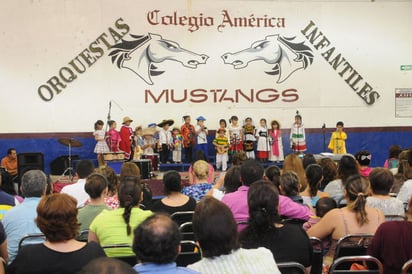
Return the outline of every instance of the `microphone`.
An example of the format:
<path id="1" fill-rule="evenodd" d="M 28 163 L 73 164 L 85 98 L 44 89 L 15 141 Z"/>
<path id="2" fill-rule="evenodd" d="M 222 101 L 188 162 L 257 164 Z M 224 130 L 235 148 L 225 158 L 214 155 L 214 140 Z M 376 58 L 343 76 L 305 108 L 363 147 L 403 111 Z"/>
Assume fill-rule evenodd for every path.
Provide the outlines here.
<path id="1" fill-rule="evenodd" d="M 322 129 L 325 129 L 326 128 L 326 124 L 324 123 L 323 122 Z"/>

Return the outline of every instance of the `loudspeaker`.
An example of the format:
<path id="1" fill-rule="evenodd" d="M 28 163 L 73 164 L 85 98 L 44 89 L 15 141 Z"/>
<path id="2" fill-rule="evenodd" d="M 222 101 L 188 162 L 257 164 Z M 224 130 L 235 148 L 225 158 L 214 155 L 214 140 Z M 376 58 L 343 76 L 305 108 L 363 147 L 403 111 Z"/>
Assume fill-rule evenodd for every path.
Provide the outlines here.
<path id="1" fill-rule="evenodd" d="M 40 170 L 44 171 L 44 157 L 43 153 L 21 153 L 17 155 L 18 169 L 18 174 L 19 178 L 21 178 L 25 172 L 29 171 L 30 170 Z"/>
<path id="2" fill-rule="evenodd" d="M 69 156 L 67 155 L 63 156 L 60 156 L 54 159 L 50 164 L 51 175 L 62 175 L 64 172 L 69 166 Z M 79 160 L 79 156 L 77 155 L 71 155 L 72 165 L 73 167 L 73 161 Z"/>

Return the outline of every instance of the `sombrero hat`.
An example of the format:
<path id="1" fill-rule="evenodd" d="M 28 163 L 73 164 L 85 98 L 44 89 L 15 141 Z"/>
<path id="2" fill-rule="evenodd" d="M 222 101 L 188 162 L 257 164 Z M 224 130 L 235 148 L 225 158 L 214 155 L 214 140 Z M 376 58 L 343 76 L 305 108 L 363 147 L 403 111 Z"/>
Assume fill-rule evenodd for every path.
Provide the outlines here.
<path id="1" fill-rule="evenodd" d="M 174 124 L 174 120 L 170 119 L 166 120 L 164 120 L 160 123 L 156 125 L 159 127 L 162 127 L 167 124 L 168 125 L 170 126 Z"/>
<path id="2" fill-rule="evenodd" d="M 155 132 L 155 129 L 153 128 L 144 128 L 142 131 L 142 136 L 148 135 L 153 136 Z"/>
<path id="3" fill-rule="evenodd" d="M 134 121 L 128 116 L 127 116 L 123 118 L 123 124 L 124 124 L 129 121 L 132 122 Z"/>

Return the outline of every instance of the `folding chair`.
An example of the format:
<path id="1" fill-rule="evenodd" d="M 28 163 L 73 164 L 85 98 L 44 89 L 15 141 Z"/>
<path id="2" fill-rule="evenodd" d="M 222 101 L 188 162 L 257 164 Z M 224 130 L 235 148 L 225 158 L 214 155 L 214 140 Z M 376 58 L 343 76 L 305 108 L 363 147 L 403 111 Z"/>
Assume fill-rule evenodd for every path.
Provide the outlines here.
<path id="1" fill-rule="evenodd" d="M 45 235 L 42 233 L 35 233 L 31 234 L 28 234 L 22 237 L 19 242 L 18 246 L 18 250 L 19 249 L 23 246 L 31 244 L 36 244 L 43 243 L 46 239 Z"/>
<path id="2" fill-rule="evenodd" d="M 279 269 L 282 274 L 306 274 L 306 270 L 304 266 L 302 264 L 295 262 L 280 262 L 282 263 L 277 263 L 277 265 Z M 318 274 L 321 273 L 320 271 Z"/>
<path id="3" fill-rule="evenodd" d="M 185 267 L 190 264 L 192 264 L 200 260 L 201 260 L 202 256 L 200 247 L 194 242 L 192 241 L 181 241 L 180 246 L 181 244 L 181 251 L 178 256 L 177 255 L 176 262 L 177 266 L 180 266 Z"/>
<path id="4" fill-rule="evenodd" d="M 367 249 L 372 241 L 374 234 L 349 234 L 339 239 L 336 248 L 334 256 L 334 261 L 340 257 L 349 256 L 358 256 L 367 255 Z M 347 266 L 341 266 L 345 269 Z"/>
<path id="5" fill-rule="evenodd" d="M 103 245 L 102 247 L 106 253 L 107 256 L 113 258 L 120 260 L 130 265 L 130 266 L 134 266 L 137 262 L 136 255 L 124 256 L 112 256 L 111 252 L 112 253 L 116 251 L 116 250 L 123 249 L 132 249 L 132 246 L 129 244 L 112 244 L 108 245 Z M 109 254 L 107 251 L 109 251 L 110 250 Z"/>
<path id="6" fill-rule="evenodd" d="M 402 268 L 402 272 L 400 273 L 405 274 L 412 273 L 412 259 L 409 260 L 404 264 Z"/>
<path id="7" fill-rule="evenodd" d="M 310 241 L 312 245 L 313 250 L 312 261 L 311 271 L 310 274 L 317 274 L 322 273 L 323 261 L 323 257 L 324 249 L 322 241 L 318 238 L 314 237 L 309 237 Z"/>
<path id="8" fill-rule="evenodd" d="M 182 225 L 184 223 L 188 222 L 192 222 L 194 211 L 179 211 L 181 212 L 176 212 L 171 215 L 171 219 L 174 221 L 178 224 L 178 226 Z"/>
<path id="9" fill-rule="evenodd" d="M 181 235 L 181 239 L 184 240 L 195 241 L 195 236 L 193 231 L 192 222 L 186 222 L 181 225 L 180 224 L 179 230 Z"/>
<path id="10" fill-rule="evenodd" d="M 360 273 L 367 274 L 383 274 L 383 267 L 381 262 L 377 258 L 367 255 L 362 256 L 347 256 L 341 257 L 335 260 L 330 267 L 329 274 L 362 274 Z M 357 263 L 362 264 L 366 263 L 368 266 L 368 270 L 350 270 L 352 263 Z"/>
<path id="11" fill-rule="evenodd" d="M 405 221 L 407 220 L 407 216 L 405 215 L 385 215 L 385 220 L 388 221 Z"/>

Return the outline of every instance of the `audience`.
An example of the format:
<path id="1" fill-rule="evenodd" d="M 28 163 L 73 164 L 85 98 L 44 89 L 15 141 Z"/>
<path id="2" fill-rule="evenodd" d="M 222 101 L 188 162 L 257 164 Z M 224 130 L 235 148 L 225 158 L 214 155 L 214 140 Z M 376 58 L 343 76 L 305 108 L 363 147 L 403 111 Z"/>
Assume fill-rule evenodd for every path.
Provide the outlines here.
<path id="1" fill-rule="evenodd" d="M 374 256 L 382 262 L 385 274 L 397 274 L 401 273 L 402 265 L 408 260 L 412 258 L 412 222 L 408 221 L 389 221 L 380 225 L 376 231 L 368 251 L 369 255 Z"/>
<path id="2" fill-rule="evenodd" d="M 51 194 L 42 198 L 38 205 L 36 223 L 46 238 L 45 243 L 25 245 L 19 251 L 15 259 L 8 267 L 8 273 L 12 274 L 27 273 L 35 274 L 62 273 L 76 273 L 91 260 L 95 258 L 105 256 L 103 249 L 97 243 L 86 243 L 75 240 L 79 227 L 77 220 L 77 215 L 76 200 L 72 197 L 66 194 Z"/>
<path id="3" fill-rule="evenodd" d="M 265 247 L 271 251 L 276 262 L 297 262 L 308 268 L 311 266 L 313 252 L 311 243 L 305 231 L 299 226 L 287 223 L 282 224 L 281 218 L 278 211 L 279 199 L 279 193 L 275 186 L 270 181 L 261 180 L 252 184 L 248 192 L 249 218 L 249 223 L 246 229 L 240 233 L 240 241 L 243 248 L 252 248 Z"/>
<path id="4" fill-rule="evenodd" d="M 108 192 L 105 198 L 104 199 L 105 204 L 109 207 L 113 209 L 118 208 L 119 206 L 118 193 L 117 195 L 118 183 L 119 179 L 114 170 L 109 166 L 99 166 L 101 167 L 97 168 L 95 172 L 101 174 L 107 179 L 108 183 Z"/>
<path id="5" fill-rule="evenodd" d="M 189 167 L 188 173 L 189 175 L 189 183 L 192 185 L 197 183 L 197 179 L 194 175 L 193 171 L 194 167 L 194 163 L 195 163 L 200 160 L 207 162 L 208 166 L 208 173 L 207 180 L 205 180 L 209 183 L 213 183 L 214 181 L 214 168 L 212 164 L 208 163 L 208 160 L 205 154 L 202 150 L 196 150 L 192 164 Z"/>
<path id="6" fill-rule="evenodd" d="M 389 147 L 389 152 L 388 159 L 386 159 L 384 164 L 383 167 L 386 168 L 390 169 L 392 172 L 396 173 L 397 168 L 398 170 L 399 162 L 399 156 L 402 151 L 402 148 L 398 145 L 393 145 Z"/>
<path id="7" fill-rule="evenodd" d="M 373 169 L 369 166 L 371 161 L 371 154 L 370 152 L 366 150 L 364 150 L 357 152 L 355 155 L 355 159 L 357 160 L 359 167 L 359 171 L 360 175 L 364 176 L 364 177 L 368 178 L 370 173 L 372 170 Z"/>
<path id="8" fill-rule="evenodd" d="M 299 194 L 300 184 L 298 175 L 293 171 L 286 171 L 281 175 L 280 180 L 280 193 L 285 196 L 289 197 L 293 201 L 300 204 L 303 204 L 303 200 L 301 196 Z"/>
<path id="9" fill-rule="evenodd" d="M 223 182 L 223 187 L 219 181 L 216 184 L 207 194 L 221 201 L 225 193 L 231 193 L 235 191 L 242 185 L 240 177 L 240 166 L 231 166 L 227 171 L 224 177 Z"/>
<path id="10" fill-rule="evenodd" d="M 120 260 L 108 257 L 103 257 L 94 259 L 81 269 L 77 274 L 137 274 L 130 265 Z"/>
<path id="11" fill-rule="evenodd" d="M 16 205 L 20 204 L 19 203 L 18 199 L 15 197 L 6 192 L 0 187 L 0 220 L 2 219 L 5 212 L 6 212 Z M 9 175 L 6 174 L 8 173 L 3 173 L 2 171 L 0 178 L 0 186 L 3 182 L 3 178 Z"/>
<path id="12" fill-rule="evenodd" d="M 407 149 L 402 151 L 399 155 L 399 165 L 397 171 L 394 175 L 394 184 L 391 190 L 389 191 L 392 193 L 398 194 L 401 188 L 405 181 L 412 177 L 412 168 L 410 171 L 409 167 L 408 158 L 409 149 Z"/>
<path id="13" fill-rule="evenodd" d="M 303 158 L 302 159 L 303 168 L 305 171 L 307 167 L 312 164 L 317 164 L 317 162 L 313 154 L 304 154 Z"/>
<path id="14" fill-rule="evenodd" d="M 19 242 L 24 235 L 35 233 L 41 233 L 35 222 L 35 218 L 37 217 L 37 213 L 36 209 L 40 201 L 41 196 L 45 195 L 47 183 L 47 176 L 40 170 L 30 170 L 25 172 L 21 180 L 21 190 L 25 198 L 23 203 L 9 210 L 4 216 L 2 221 L 7 237 L 8 246 L 9 262 L 12 262 L 17 254 Z"/>
<path id="15" fill-rule="evenodd" d="M 343 192 L 347 178 L 353 175 L 359 174 L 358 165 L 354 157 L 350 155 L 344 155 L 339 162 L 338 169 L 338 175 L 337 179 L 328 183 L 325 188 L 324 191 L 330 194 L 330 196 L 337 202 L 338 206 L 347 202 L 343 201 L 344 197 Z"/>
<path id="16" fill-rule="evenodd" d="M 89 197 L 86 192 L 84 188 L 85 187 L 86 179 L 89 175 L 93 173 L 94 169 L 94 167 L 93 163 L 89 160 L 82 160 L 77 163 L 76 168 L 76 174 L 79 178 L 77 182 L 73 184 L 70 184 L 62 188 L 61 193 L 64 193 L 69 195 L 73 197 L 77 200 L 77 207 L 79 208 L 84 206 Z"/>
<path id="17" fill-rule="evenodd" d="M 194 176 L 195 180 L 194 180 L 196 183 L 192 185 L 186 187 L 182 189 L 182 193 L 188 196 L 193 198 L 197 201 L 201 200 L 206 194 L 213 186 L 212 186 L 211 182 L 208 181 L 209 169 L 209 165 L 206 161 L 202 160 L 198 160 L 193 164 L 193 168 L 192 175 Z"/>
<path id="18" fill-rule="evenodd" d="M 124 162 L 121 168 L 120 175 L 120 181 L 122 181 L 125 177 L 132 176 L 139 178 L 139 182 L 140 182 L 141 173 L 139 167 L 133 162 Z M 150 189 L 148 185 L 144 183 L 139 183 L 143 194 L 143 198 L 140 202 L 140 206 L 147 207 L 151 205 L 152 201 L 152 194 Z"/>
<path id="19" fill-rule="evenodd" d="M 272 254 L 268 249 L 262 247 L 255 249 L 245 249 L 241 248 L 238 240 L 237 226 L 230 209 L 221 202 L 212 197 L 206 197 L 197 204 L 193 218 L 193 230 L 202 250 L 203 259 L 187 267 L 204 274 L 237 273 L 280 273 Z"/>
<path id="20" fill-rule="evenodd" d="M 108 189 L 108 184 L 107 179 L 102 175 L 97 173 L 93 173 L 87 178 L 85 186 L 85 190 L 88 194 L 90 198 L 90 202 L 84 207 L 79 209 L 78 219 L 80 226 L 80 231 L 88 229 L 91 223 L 97 215 L 98 215 L 105 209 L 112 209 L 107 207 L 104 201 L 105 196 L 107 195 Z"/>
<path id="21" fill-rule="evenodd" d="M 222 200 L 231 210 L 236 221 L 239 224 L 238 229 L 240 231 L 245 227 L 249 217 L 247 199 L 247 194 L 251 184 L 259 180 L 263 179 L 264 170 L 261 164 L 255 160 L 251 159 L 244 162 L 241 167 L 241 176 L 242 186 L 239 187 L 237 191 L 231 193 L 225 194 Z M 279 210 L 280 214 L 288 218 L 308 220 L 310 215 L 312 214 L 309 208 L 294 202 L 286 196 L 280 195 L 279 200 L 280 201 Z"/>
<path id="22" fill-rule="evenodd" d="M 300 194 L 303 200 L 303 203 L 309 206 L 311 206 L 315 207 L 318 200 L 323 197 L 329 197 L 329 194 L 325 192 L 321 192 L 319 189 L 321 183 L 323 178 L 323 171 L 321 166 L 317 164 L 310 164 L 310 165 L 306 167 L 305 171 L 308 184 L 307 188 L 302 192 Z"/>
<path id="23" fill-rule="evenodd" d="M 408 166 L 406 172 L 408 180 L 405 181 L 400 189 L 398 194 L 397 197 L 406 205 L 411 197 L 412 195 L 412 179 L 409 178 L 412 178 L 412 150 L 409 150 L 407 154 L 407 162 Z"/>
<path id="24" fill-rule="evenodd" d="M 148 218 L 139 225 L 134 231 L 134 235 L 133 250 L 137 256 L 138 264 L 134 265 L 134 270 L 139 273 L 173 273 L 177 274 L 192 273 L 198 273 L 198 272 L 182 267 L 177 267 L 175 261 L 180 251 L 180 233 L 177 224 L 166 215 L 157 214 Z"/>
<path id="25" fill-rule="evenodd" d="M 266 179 L 273 183 L 278 190 L 279 193 L 280 189 L 280 182 L 281 170 L 279 167 L 275 165 L 271 165 L 266 168 L 264 174 L 265 179 Z"/>
<path id="26" fill-rule="evenodd" d="M 345 187 L 345 198 L 347 201 L 347 206 L 339 209 L 333 209 L 327 213 L 321 220 L 307 231 L 308 235 L 323 239 L 327 238 L 328 236 L 332 236 L 332 245 L 327 256 L 327 261 L 332 259 L 337 241 L 342 237 L 349 234 L 365 233 L 374 234 L 380 224 L 385 221 L 385 218 L 382 211 L 366 206 L 366 198 L 371 190 L 367 179 L 359 175 L 353 175 L 346 180 Z"/>
<path id="27" fill-rule="evenodd" d="M 181 175 L 176 171 L 168 171 L 163 175 L 164 191 L 165 197 L 157 201 L 151 205 L 150 209 L 155 212 L 165 212 L 171 214 L 181 211 L 194 211 L 196 204 L 196 200 L 193 198 L 183 194 L 180 192 L 182 188 L 181 183 Z"/>
<path id="28" fill-rule="evenodd" d="M 371 196 L 367 197 L 367 205 L 371 207 L 379 209 L 386 215 L 400 215 L 404 216 L 405 214 L 404 206 L 401 200 L 394 198 L 389 195 L 389 192 L 393 184 L 394 179 L 391 171 L 385 168 L 374 168 L 370 174 L 369 177 L 372 192 Z"/>
<path id="29" fill-rule="evenodd" d="M 132 231 L 136 227 L 148 217 L 153 214 L 150 210 L 145 211 L 139 208 L 139 202 L 141 201 L 142 197 L 140 182 L 139 178 L 134 176 L 126 176 L 121 179 L 118 193 L 119 197 L 120 207 L 113 210 L 103 210 L 92 222 L 89 229 L 88 240 L 96 242 L 103 246 L 113 244 L 128 244 L 132 245 L 133 239 Z M 132 256 L 134 254 L 130 248 L 117 248 L 115 249 L 107 249 L 106 254 L 110 257 Z"/>
<path id="30" fill-rule="evenodd" d="M 0 222 L 0 265 L 7 264 L 9 260 L 9 257 L 7 249 L 8 249 L 7 243 L 7 239 L 6 233 L 3 226 L 2 222 Z"/>
<path id="31" fill-rule="evenodd" d="M 291 171 L 293 171 L 298 175 L 300 184 L 300 188 L 299 191 L 303 191 L 306 188 L 307 184 L 305 174 L 305 172 L 302 161 L 297 154 L 293 153 L 286 156 L 285 160 L 284 160 L 282 172 Z"/>
<path id="32" fill-rule="evenodd" d="M 6 170 L 12 177 L 14 177 L 18 175 L 18 168 L 17 157 L 17 153 L 15 148 L 9 148 L 7 151 L 7 155 L 3 158 L 2 158 L 0 166 Z"/>
<path id="33" fill-rule="evenodd" d="M 330 158 L 322 158 L 321 160 L 320 158 L 319 164 L 322 168 L 323 172 L 323 179 L 320 185 L 319 189 L 323 192 L 325 188 L 328 183 L 335 180 L 337 176 L 337 166 L 335 162 Z"/>

